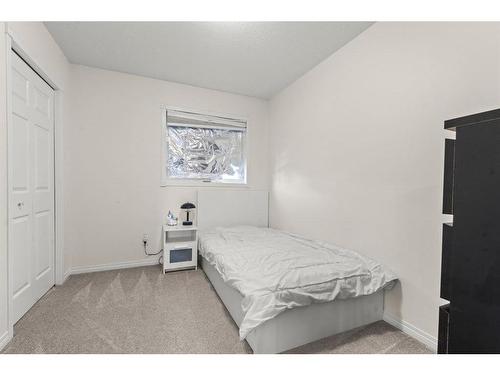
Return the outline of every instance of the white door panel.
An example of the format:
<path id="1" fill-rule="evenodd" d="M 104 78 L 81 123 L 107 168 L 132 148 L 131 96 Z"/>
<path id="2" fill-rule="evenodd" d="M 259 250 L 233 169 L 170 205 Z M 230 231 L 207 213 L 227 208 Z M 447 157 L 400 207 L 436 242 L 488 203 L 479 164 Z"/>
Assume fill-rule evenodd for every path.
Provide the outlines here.
<path id="1" fill-rule="evenodd" d="M 33 142 L 33 152 L 34 156 L 33 167 L 33 200 L 33 211 L 36 213 L 52 210 L 54 205 L 53 202 L 53 191 L 52 187 L 53 183 L 53 164 L 51 163 L 52 159 L 52 135 L 50 131 L 37 125 L 33 126 L 34 133 Z"/>
<path id="2" fill-rule="evenodd" d="M 17 219 L 13 221 L 12 232 L 12 242 L 15 246 L 17 250 L 13 255 L 14 264 L 19 267 L 23 264 L 30 264 L 30 235 L 29 237 L 30 230 L 28 217 L 26 216 Z M 13 275 L 13 292 L 15 296 L 24 288 L 30 284 L 31 280 L 31 270 L 27 267 L 23 267 L 22 272 L 18 272 Z"/>
<path id="3" fill-rule="evenodd" d="M 12 208 L 9 216 L 15 218 L 25 216 L 31 212 L 32 200 L 32 196 L 30 192 L 30 158 L 29 154 L 30 144 L 30 126 L 28 120 L 20 117 L 14 113 L 12 117 L 12 123 L 10 127 L 12 152 L 10 154 L 10 159 L 9 163 L 12 165 L 12 169 L 10 185 L 10 204 Z"/>
<path id="4" fill-rule="evenodd" d="M 33 288 L 35 296 L 41 297 L 54 284 L 53 259 L 54 252 L 52 239 L 50 235 L 52 228 L 53 219 L 50 211 L 39 213 L 34 214 L 34 241 L 35 253 L 34 276 Z"/>
<path id="5" fill-rule="evenodd" d="M 12 262 L 14 270 L 17 270 L 13 274 L 12 297 L 14 322 L 18 320 L 32 305 L 33 299 L 31 291 L 32 285 L 31 254 L 31 239 L 30 216 L 26 216 L 10 220 L 10 228 L 9 245 L 16 250 L 12 252 Z"/>
<path id="6" fill-rule="evenodd" d="M 54 285 L 54 186 L 53 117 L 54 91 L 18 56 L 12 51 L 11 99 L 12 107 L 11 119 L 8 130 L 9 138 L 9 253 L 12 257 L 12 282 L 13 324 L 44 294 Z"/>
<path id="7" fill-rule="evenodd" d="M 30 127 L 28 120 L 20 116 L 15 112 L 12 117 L 12 123 L 11 130 L 13 134 L 12 155 L 11 155 L 14 165 L 12 185 L 14 189 L 21 190 L 19 189 L 27 190 L 29 183 L 29 163 L 30 163 L 28 151 L 30 147 L 29 127 Z"/>
<path id="8" fill-rule="evenodd" d="M 48 129 L 52 127 L 52 122 L 48 121 L 51 117 L 51 113 L 52 111 L 51 107 L 52 103 L 52 89 L 46 90 L 42 87 L 38 86 L 39 87 L 34 87 L 34 100 L 35 118 L 40 124 L 44 124 Z"/>
<path id="9" fill-rule="evenodd" d="M 12 94 L 16 96 L 26 103 L 28 99 L 28 83 L 29 79 L 26 74 L 22 73 L 26 70 L 22 69 L 20 71 L 14 66 L 12 70 Z"/>

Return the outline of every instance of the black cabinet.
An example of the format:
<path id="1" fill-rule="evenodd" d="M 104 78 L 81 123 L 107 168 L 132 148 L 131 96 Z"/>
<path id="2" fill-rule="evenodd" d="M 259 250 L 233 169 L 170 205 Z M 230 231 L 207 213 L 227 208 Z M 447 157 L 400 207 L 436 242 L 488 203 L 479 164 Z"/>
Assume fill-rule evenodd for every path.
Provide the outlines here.
<path id="1" fill-rule="evenodd" d="M 439 308 L 439 321 L 438 344 L 438 353 L 443 354 L 447 354 L 448 352 L 449 325 L 449 304 L 445 304 Z"/>
<path id="2" fill-rule="evenodd" d="M 445 166 L 444 170 L 443 207 L 443 214 L 453 214 L 453 192 L 454 170 L 455 140 L 451 139 L 445 139 L 445 161 L 444 159 Z"/>
<path id="3" fill-rule="evenodd" d="M 452 279 L 451 278 L 452 247 L 453 235 L 453 223 L 443 223 L 442 242 L 442 250 L 441 273 L 441 278 L 440 297 L 447 300 L 450 300 L 451 291 L 450 293 Z"/>
<path id="4" fill-rule="evenodd" d="M 449 141 L 445 155 L 445 182 L 443 201 L 443 213 L 453 213 L 453 225 L 443 225 L 443 244 L 441 282 L 441 297 L 450 301 L 445 313 L 440 308 L 439 346 L 438 351 L 448 353 L 500 353 L 500 109 L 450 120 L 445 122 L 445 128 L 456 130 L 456 139 L 453 145 Z"/>

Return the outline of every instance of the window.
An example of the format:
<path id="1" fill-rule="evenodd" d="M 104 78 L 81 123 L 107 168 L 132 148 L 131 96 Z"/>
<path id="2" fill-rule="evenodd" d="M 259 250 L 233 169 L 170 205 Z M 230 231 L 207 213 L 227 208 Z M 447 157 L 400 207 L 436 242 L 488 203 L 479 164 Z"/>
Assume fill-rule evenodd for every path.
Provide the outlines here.
<path id="1" fill-rule="evenodd" d="M 182 182 L 191 181 L 246 184 L 246 142 L 247 126 L 246 121 L 241 120 L 182 111 L 167 110 L 166 119 L 166 162 L 163 166 L 167 182 Z"/>

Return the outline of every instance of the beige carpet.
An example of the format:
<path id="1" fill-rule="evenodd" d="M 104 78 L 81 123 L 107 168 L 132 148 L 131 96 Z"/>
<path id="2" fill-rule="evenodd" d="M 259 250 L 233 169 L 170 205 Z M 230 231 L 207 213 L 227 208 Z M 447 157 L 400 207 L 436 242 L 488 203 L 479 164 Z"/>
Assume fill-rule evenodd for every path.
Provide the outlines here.
<path id="1" fill-rule="evenodd" d="M 250 347 L 244 342 L 239 342 L 238 329 L 202 271 L 183 271 L 163 275 L 159 267 L 146 267 L 71 276 L 63 286 L 53 288 L 16 324 L 14 337 L 3 353 L 251 353 Z M 291 351 L 295 353 L 430 353 L 423 345 L 383 321 L 309 344 Z"/>

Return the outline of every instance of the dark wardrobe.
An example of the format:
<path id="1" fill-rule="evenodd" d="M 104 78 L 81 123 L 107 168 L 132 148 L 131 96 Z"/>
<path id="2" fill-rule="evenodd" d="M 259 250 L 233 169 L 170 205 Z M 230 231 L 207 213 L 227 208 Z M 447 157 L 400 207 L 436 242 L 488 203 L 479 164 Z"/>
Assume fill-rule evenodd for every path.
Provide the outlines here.
<path id="1" fill-rule="evenodd" d="M 500 109 L 490 111 L 445 121 L 445 129 L 456 131 L 456 140 L 446 139 L 445 143 L 443 213 L 453 215 L 453 223 L 443 223 L 441 281 L 441 297 L 450 303 L 440 307 L 439 324 L 438 353 L 500 353 Z"/>

